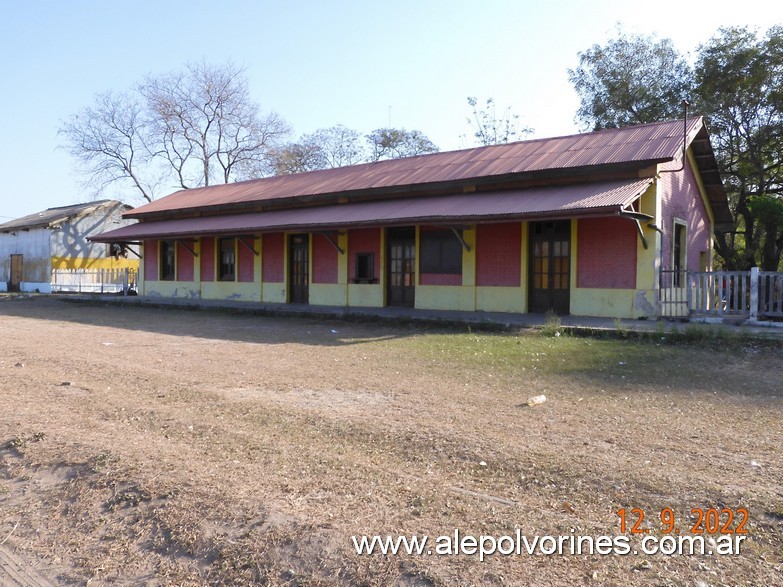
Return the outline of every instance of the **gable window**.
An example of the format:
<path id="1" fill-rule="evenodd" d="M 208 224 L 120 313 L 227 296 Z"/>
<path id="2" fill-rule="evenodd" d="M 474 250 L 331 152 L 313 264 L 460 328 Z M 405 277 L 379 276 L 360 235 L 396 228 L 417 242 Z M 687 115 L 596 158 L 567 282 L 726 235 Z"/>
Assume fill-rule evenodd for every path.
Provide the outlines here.
<path id="1" fill-rule="evenodd" d="M 672 248 L 672 267 L 674 271 L 674 286 L 679 287 L 685 283 L 684 273 L 687 271 L 687 258 L 686 235 L 686 225 L 680 221 L 675 220 L 673 233 Z"/>
<path id="2" fill-rule="evenodd" d="M 236 274 L 236 243 L 235 238 L 221 238 L 219 241 L 219 280 L 224 281 L 234 281 Z"/>
<path id="3" fill-rule="evenodd" d="M 463 248 L 461 242 L 451 230 L 434 230 L 432 231 L 421 231 L 420 236 L 420 269 L 421 273 L 440 274 L 462 274 L 462 258 Z"/>
<path id="4" fill-rule="evenodd" d="M 172 240 L 162 240 L 159 244 L 159 256 L 160 280 L 165 281 L 171 281 L 175 280 L 175 251 L 176 243 Z"/>
<path id="5" fill-rule="evenodd" d="M 355 282 L 360 283 L 371 283 L 375 282 L 374 267 L 374 253 L 356 253 L 356 259 Z"/>

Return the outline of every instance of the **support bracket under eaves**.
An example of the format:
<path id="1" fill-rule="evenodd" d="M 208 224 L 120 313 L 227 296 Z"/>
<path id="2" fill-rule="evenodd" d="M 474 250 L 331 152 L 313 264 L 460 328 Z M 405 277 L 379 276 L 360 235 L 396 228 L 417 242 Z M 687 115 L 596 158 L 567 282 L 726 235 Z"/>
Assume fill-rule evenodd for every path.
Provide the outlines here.
<path id="1" fill-rule="evenodd" d="M 176 242 L 181 246 L 184 248 L 194 256 L 192 257 L 198 257 L 198 255 L 193 248 L 190 247 L 186 242 L 179 238 Z"/>
<path id="2" fill-rule="evenodd" d="M 623 210 L 618 213 L 620 217 L 629 219 L 634 221 L 640 239 L 644 249 L 646 250 L 650 247 L 644 233 L 640 221 L 648 222 L 653 220 L 653 216 L 632 210 Z"/>
<path id="3" fill-rule="evenodd" d="M 461 233 L 456 227 L 450 226 L 450 230 L 451 230 L 467 252 L 471 251 L 470 245 L 465 241 Z"/>
<path id="4" fill-rule="evenodd" d="M 344 255 L 345 251 L 339 246 L 327 232 L 320 232 L 320 234 L 337 250 L 339 254 Z"/>
<path id="5" fill-rule="evenodd" d="M 123 249 L 131 253 L 140 259 L 142 258 L 140 254 L 131 248 L 130 245 L 134 245 L 138 246 L 141 245 L 141 242 L 125 242 L 120 244 L 123 248 Z"/>
<path id="6" fill-rule="evenodd" d="M 256 251 L 252 245 L 248 244 L 244 238 L 241 237 L 237 239 L 237 240 L 250 251 L 256 256 L 259 256 L 259 252 Z"/>

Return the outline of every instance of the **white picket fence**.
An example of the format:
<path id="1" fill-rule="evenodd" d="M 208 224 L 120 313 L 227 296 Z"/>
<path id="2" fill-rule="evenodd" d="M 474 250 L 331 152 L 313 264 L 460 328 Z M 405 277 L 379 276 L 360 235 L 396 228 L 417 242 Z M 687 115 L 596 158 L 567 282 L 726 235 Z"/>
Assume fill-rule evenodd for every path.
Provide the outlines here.
<path id="1" fill-rule="evenodd" d="M 52 292 L 93 293 L 128 293 L 136 290 L 137 277 L 135 269 L 123 268 L 125 269 L 52 269 L 51 284 Z"/>
<path id="2" fill-rule="evenodd" d="M 660 301 L 662 317 L 686 317 L 694 314 L 720 317 L 731 316 L 743 317 L 753 320 L 783 318 L 783 272 L 764 272 L 755 267 L 749 271 L 718 271 L 700 272 L 669 270 L 662 270 L 660 280 Z"/>

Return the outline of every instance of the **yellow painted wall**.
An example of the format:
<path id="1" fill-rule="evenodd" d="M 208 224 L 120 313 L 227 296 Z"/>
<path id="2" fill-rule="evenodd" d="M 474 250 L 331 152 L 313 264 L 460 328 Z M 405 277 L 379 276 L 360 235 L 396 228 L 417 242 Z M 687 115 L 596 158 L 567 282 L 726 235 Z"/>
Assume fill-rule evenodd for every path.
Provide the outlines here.
<path id="1" fill-rule="evenodd" d="M 158 281 L 144 281 L 144 295 L 152 297 L 167 297 L 178 298 L 199 299 L 201 296 L 198 283 L 194 282 Z"/>
<path id="2" fill-rule="evenodd" d="M 490 287 L 482 286 L 476 288 L 476 302 L 475 309 L 481 311 L 523 313 L 526 305 L 525 298 L 525 290 L 520 287 L 510 287 L 494 286 Z"/>
<path id="3" fill-rule="evenodd" d="M 608 316 L 622 318 L 635 318 L 633 308 L 636 291 L 629 289 L 613 289 L 579 288 L 571 290 L 570 299 L 571 314 L 579 316 Z"/>
<path id="4" fill-rule="evenodd" d="M 227 282 L 217 281 L 215 282 L 205 282 L 201 284 L 201 297 L 204 299 L 211 299 L 259 302 L 261 298 L 257 284 L 250 282 Z"/>
<path id="5" fill-rule="evenodd" d="M 122 269 L 127 268 L 134 269 L 138 269 L 140 263 L 137 258 L 122 258 L 116 259 L 112 257 L 89 258 L 73 257 L 51 257 L 51 269 Z"/>
<path id="6" fill-rule="evenodd" d="M 462 273 L 462 286 L 475 286 L 476 280 L 476 230 L 474 226 L 464 228 L 462 235 L 463 239 L 470 250 L 466 250 L 463 246 Z"/>
<path id="7" fill-rule="evenodd" d="M 268 303 L 286 303 L 286 284 L 282 282 L 264 282 L 261 286 L 261 301 Z"/>
<path id="8" fill-rule="evenodd" d="M 369 307 L 383 307 L 385 295 L 384 287 L 379 284 L 348 284 L 347 288 L 348 302 L 348 306 Z"/>
<path id="9" fill-rule="evenodd" d="M 346 305 L 347 293 L 347 286 L 344 284 L 315 284 L 311 283 L 309 287 L 309 303 L 315 305 L 342 306 Z"/>
<path id="10" fill-rule="evenodd" d="M 475 288 L 463 286 L 444 286 L 420 285 L 416 287 L 415 302 L 415 307 L 421 309 L 450 310 L 471 311 L 475 310 Z"/>

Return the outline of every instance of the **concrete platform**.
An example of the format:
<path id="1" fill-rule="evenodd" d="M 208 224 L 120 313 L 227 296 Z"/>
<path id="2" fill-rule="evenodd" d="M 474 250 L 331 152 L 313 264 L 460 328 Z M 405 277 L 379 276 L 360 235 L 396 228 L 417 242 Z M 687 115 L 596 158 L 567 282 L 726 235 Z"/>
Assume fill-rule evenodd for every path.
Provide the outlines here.
<path id="1" fill-rule="evenodd" d="M 211 300 L 138 296 L 80 294 L 51 294 L 66 301 L 101 303 L 167 308 L 180 308 L 184 310 L 207 310 L 275 316 L 293 316 L 317 318 L 356 320 L 382 320 L 397 323 L 418 323 L 430 325 L 455 326 L 463 325 L 490 330 L 540 329 L 546 325 L 547 316 L 543 314 L 526 314 L 491 312 L 471 312 L 390 307 L 344 307 L 292 304 L 279 304 L 225 300 Z M 568 315 L 559 317 L 563 329 L 571 330 L 620 332 L 653 332 L 682 330 L 690 325 L 686 320 L 669 321 L 617 319 Z M 719 329 L 730 332 L 759 335 L 783 339 L 783 328 L 772 328 L 761 325 L 729 324 L 699 324 L 699 327 Z"/>

